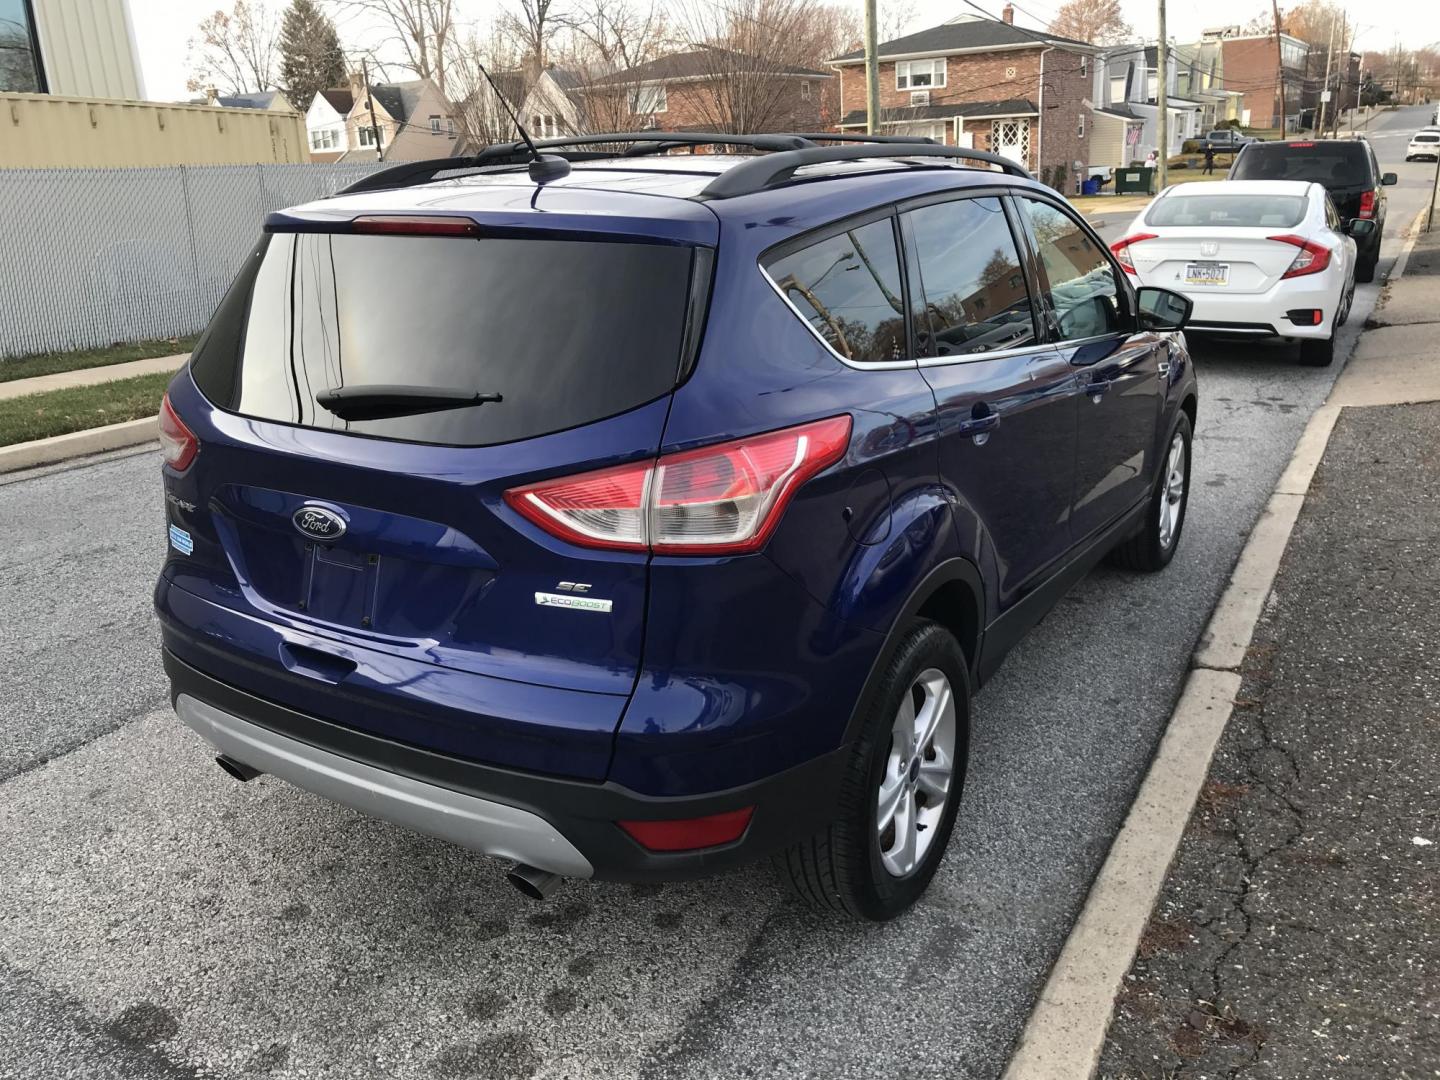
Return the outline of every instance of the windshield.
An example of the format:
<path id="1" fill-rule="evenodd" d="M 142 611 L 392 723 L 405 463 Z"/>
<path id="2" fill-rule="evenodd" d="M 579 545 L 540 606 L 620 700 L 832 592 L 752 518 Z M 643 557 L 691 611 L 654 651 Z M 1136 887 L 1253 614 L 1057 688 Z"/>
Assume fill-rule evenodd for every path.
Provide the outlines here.
<path id="1" fill-rule="evenodd" d="M 1205 194 L 1176 196 L 1159 199 L 1152 205 L 1145 218 L 1146 224 L 1156 226 L 1204 226 L 1286 228 L 1299 224 L 1306 215 L 1307 201 L 1304 196 L 1282 195 Z"/>
<path id="2" fill-rule="evenodd" d="M 539 238 L 385 236 L 317 233 L 275 233 L 259 244 L 196 349 L 191 369 L 199 389 L 220 408 L 267 420 L 408 440 L 456 445 L 487 445 L 547 434 L 623 412 L 673 389 L 680 370 L 694 248 L 658 244 Z M 490 401 L 413 415 L 345 419 L 316 402 L 328 389 L 398 386 L 500 396 Z"/>
<path id="3" fill-rule="evenodd" d="M 1371 186 L 1371 177 L 1367 151 L 1363 142 L 1250 143 L 1244 148 L 1231 172 L 1230 180 L 1300 180 L 1317 182 L 1329 188 Z"/>

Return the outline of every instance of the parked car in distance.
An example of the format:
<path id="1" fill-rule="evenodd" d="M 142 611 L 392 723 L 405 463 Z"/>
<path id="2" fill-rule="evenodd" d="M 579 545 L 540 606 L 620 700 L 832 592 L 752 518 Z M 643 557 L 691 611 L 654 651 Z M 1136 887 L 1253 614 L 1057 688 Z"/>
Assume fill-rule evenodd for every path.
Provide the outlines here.
<path id="1" fill-rule="evenodd" d="M 1424 128 L 1414 134 L 1408 143 L 1405 158 L 1407 162 L 1419 159 L 1436 160 L 1440 155 L 1440 129 L 1434 128 Z"/>
<path id="2" fill-rule="evenodd" d="M 373 174 L 335 197 L 276 213 L 161 408 L 169 550 L 155 592 L 173 704 L 238 779 L 266 773 L 379 816 L 513 862 L 511 882 L 539 897 L 565 877 L 637 880 L 693 877 L 768 855 L 801 897 L 826 912 L 877 920 L 900 914 L 924 892 L 948 845 L 968 761 L 971 697 L 1017 640 L 1098 560 L 1158 572 L 1174 558 L 1185 521 L 1198 388 L 1181 333 L 1190 302 L 1165 288 L 1136 288 L 1081 216 L 1017 165 L 985 152 L 881 138 L 822 148 L 821 137 L 647 133 L 543 141 L 538 159 L 523 143 Z M 688 144 L 746 153 L 622 156 L 614 148 Z"/>
<path id="3" fill-rule="evenodd" d="M 1344 225 L 1324 188 L 1317 183 L 1294 181 L 1233 181 L 1210 185 L 1179 185 L 1166 189 L 1135 218 L 1125 236 L 1111 246 L 1119 261 L 1138 284 L 1165 287 L 1185 294 L 1194 303 L 1189 326 L 1192 330 L 1299 339 L 1301 363 L 1323 367 L 1333 361 L 1335 332 L 1348 318 L 1355 290 L 1356 240 L 1374 230 L 1375 222 L 1356 217 Z"/>
<path id="4" fill-rule="evenodd" d="M 1234 129 L 1226 129 L 1211 130 L 1199 140 L 1200 150 L 1211 149 L 1218 151 L 1236 151 L 1241 147 L 1250 143 L 1261 141 L 1256 137 L 1245 135 Z"/>
<path id="5" fill-rule="evenodd" d="M 1364 235 L 1355 233 L 1358 248 L 1355 280 L 1364 284 L 1373 281 L 1382 243 L 1388 202 L 1384 188 L 1397 182 L 1396 173 L 1382 172 L 1368 140 L 1358 139 L 1297 140 L 1251 144 L 1243 148 L 1231 168 L 1228 180 L 1293 180 L 1320 183 L 1327 190 L 1343 222 L 1359 219 L 1373 221 L 1375 227 Z"/>

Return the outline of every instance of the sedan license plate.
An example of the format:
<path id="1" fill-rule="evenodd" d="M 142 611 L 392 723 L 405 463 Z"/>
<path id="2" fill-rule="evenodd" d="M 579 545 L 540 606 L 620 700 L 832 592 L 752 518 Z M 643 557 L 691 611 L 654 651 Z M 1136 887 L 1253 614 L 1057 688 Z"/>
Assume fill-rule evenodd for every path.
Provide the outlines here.
<path id="1" fill-rule="evenodd" d="M 1201 262 L 1203 263 L 1190 263 L 1186 265 L 1185 279 L 1186 283 L 1192 285 L 1218 285 L 1223 286 L 1228 284 L 1229 264 Z"/>

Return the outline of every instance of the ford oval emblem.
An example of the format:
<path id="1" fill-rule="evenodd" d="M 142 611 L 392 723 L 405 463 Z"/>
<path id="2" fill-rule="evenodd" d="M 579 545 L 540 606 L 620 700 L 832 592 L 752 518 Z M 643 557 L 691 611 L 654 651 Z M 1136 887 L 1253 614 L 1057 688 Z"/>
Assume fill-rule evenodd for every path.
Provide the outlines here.
<path id="1" fill-rule="evenodd" d="M 338 514 L 326 508 L 313 505 L 305 505 L 297 509 L 292 516 L 292 523 L 301 534 L 313 540 L 326 541 L 333 541 L 343 536 L 347 528 L 345 520 Z"/>

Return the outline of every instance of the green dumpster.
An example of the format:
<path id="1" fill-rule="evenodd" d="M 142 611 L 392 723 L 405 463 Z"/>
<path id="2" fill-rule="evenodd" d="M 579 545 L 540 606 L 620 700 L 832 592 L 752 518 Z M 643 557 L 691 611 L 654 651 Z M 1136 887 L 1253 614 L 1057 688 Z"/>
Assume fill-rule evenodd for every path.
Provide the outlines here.
<path id="1" fill-rule="evenodd" d="M 1154 167 L 1135 167 L 1115 170 L 1115 194 L 1137 194 L 1154 195 L 1155 171 Z"/>

